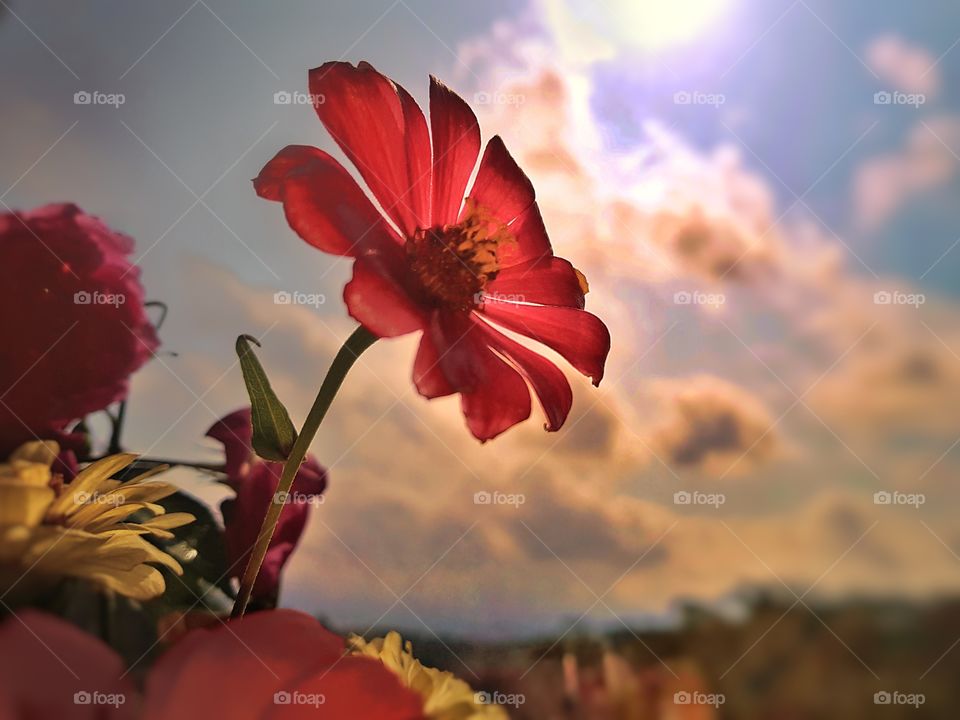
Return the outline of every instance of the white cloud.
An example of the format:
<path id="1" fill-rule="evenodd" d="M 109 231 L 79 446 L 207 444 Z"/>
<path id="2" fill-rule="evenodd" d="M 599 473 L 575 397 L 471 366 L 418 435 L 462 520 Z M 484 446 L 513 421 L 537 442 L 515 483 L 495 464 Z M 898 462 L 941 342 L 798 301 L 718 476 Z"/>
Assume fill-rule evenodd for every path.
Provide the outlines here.
<path id="1" fill-rule="evenodd" d="M 959 163 L 951 148 L 960 147 L 960 118 L 952 116 L 939 116 L 918 122 L 911 130 L 902 148 L 893 152 L 885 153 L 864 161 L 856 171 L 853 188 L 853 200 L 856 219 L 862 229 L 867 231 L 879 228 L 910 201 L 926 192 L 945 186 L 956 178 Z"/>
<path id="2" fill-rule="evenodd" d="M 890 89 L 922 94 L 931 99 L 937 95 L 941 86 L 941 79 L 937 59 L 925 48 L 911 44 L 898 35 L 888 34 L 875 39 L 867 46 L 865 55 L 868 66 L 886 82 L 890 84 Z"/>

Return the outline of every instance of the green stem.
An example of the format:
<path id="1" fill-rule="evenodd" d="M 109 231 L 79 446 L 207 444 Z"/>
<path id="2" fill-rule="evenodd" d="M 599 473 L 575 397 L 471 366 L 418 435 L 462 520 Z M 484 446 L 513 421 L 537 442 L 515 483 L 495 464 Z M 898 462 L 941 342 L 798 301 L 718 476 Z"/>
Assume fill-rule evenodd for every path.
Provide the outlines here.
<path id="1" fill-rule="evenodd" d="M 372 345 L 378 338 L 361 326 L 346 341 L 335 358 L 321 386 L 299 434 L 283 467 L 274 497 L 284 497 L 289 494 L 292 484 L 325 415 L 351 367 L 362 352 Z M 239 592 L 232 614 L 233 618 L 242 617 L 249 602 L 253 587 L 277 525 L 284 503 L 274 501 L 269 506 L 256 543 L 253 548 L 241 579 Z"/>

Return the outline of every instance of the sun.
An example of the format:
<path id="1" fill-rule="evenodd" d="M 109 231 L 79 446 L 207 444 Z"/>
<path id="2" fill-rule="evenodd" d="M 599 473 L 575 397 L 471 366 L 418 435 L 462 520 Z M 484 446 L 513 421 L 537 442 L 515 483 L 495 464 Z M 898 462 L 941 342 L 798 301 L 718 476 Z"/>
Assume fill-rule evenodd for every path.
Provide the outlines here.
<path id="1" fill-rule="evenodd" d="M 643 50 L 655 51 L 690 42 L 704 34 L 723 14 L 732 5 L 732 0 L 606 0 L 603 4 L 612 21 L 612 30 L 622 42 Z"/>

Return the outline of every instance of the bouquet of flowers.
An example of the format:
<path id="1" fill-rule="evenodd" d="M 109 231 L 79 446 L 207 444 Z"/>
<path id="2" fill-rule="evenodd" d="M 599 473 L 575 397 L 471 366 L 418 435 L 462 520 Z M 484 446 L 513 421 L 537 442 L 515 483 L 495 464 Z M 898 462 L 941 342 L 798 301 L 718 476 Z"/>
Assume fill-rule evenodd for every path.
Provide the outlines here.
<path id="1" fill-rule="evenodd" d="M 176 463 L 126 452 L 122 437 L 129 377 L 158 351 L 164 307 L 146 301 L 129 239 L 70 203 L 0 216 L 0 281 L 24 309 L 3 315 L 4 346 L 0 356 L 0 613 L 0 718 L 190 717 L 445 720 L 506 717 L 506 712 L 452 674 L 423 666 L 397 632 L 375 639 L 340 637 L 306 614 L 278 608 L 283 568 L 300 539 L 315 499 L 327 490 L 327 471 L 308 450 L 353 362 L 380 338 L 421 333 L 411 377 L 418 392 L 427 399 L 458 394 L 467 430 L 484 443 L 530 417 L 535 393 L 549 432 L 561 428 L 572 406 L 572 390 L 563 372 L 535 348 L 546 345 L 598 385 L 611 343 L 605 324 L 583 309 L 588 282 L 568 261 L 553 254 L 532 185 L 497 136 L 482 148 L 480 128 L 470 107 L 448 87 L 431 77 L 429 120 L 407 91 L 366 63 L 331 62 L 309 72 L 310 92 L 321 122 L 363 179 L 366 189 L 330 154 L 310 146 L 288 146 L 267 163 L 253 183 L 258 196 L 280 203 L 292 231 L 321 252 L 353 258 L 353 276 L 342 292 L 346 310 L 359 323 L 332 362 L 308 414 L 298 430 L 255 354 L 256 338 L 240 334 L 235 347 L 248 394 L 246 405 L 220 419 L 206 434 L 223 445 L 223 463 L 199 466 L 234 491 L 218 509 L 208 507 L 162 477 Z M 89 417 L 104 413 L 112 424 L 106 452 L 97 457 Z"/>

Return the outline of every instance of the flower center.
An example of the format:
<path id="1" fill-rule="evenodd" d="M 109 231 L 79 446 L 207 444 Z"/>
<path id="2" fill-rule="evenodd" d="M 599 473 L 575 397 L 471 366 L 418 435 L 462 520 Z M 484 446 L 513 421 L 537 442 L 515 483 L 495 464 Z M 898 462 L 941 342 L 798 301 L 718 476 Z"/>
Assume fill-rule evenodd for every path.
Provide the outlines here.
<path id="1" fill-rule="evenodd" d="M 439 307 L 457 310 L 469 310 L 481 304 L 483 292 L 487 284 L 495 278 L 500 269 L 499 254 L 503 245 L 515 241 L 508 228 L 468 199 L 466 218 L 459 224 L 420 229 L 406 241 L 405 249 L 412 268 L 419 280 L 427 299 Z"/>

